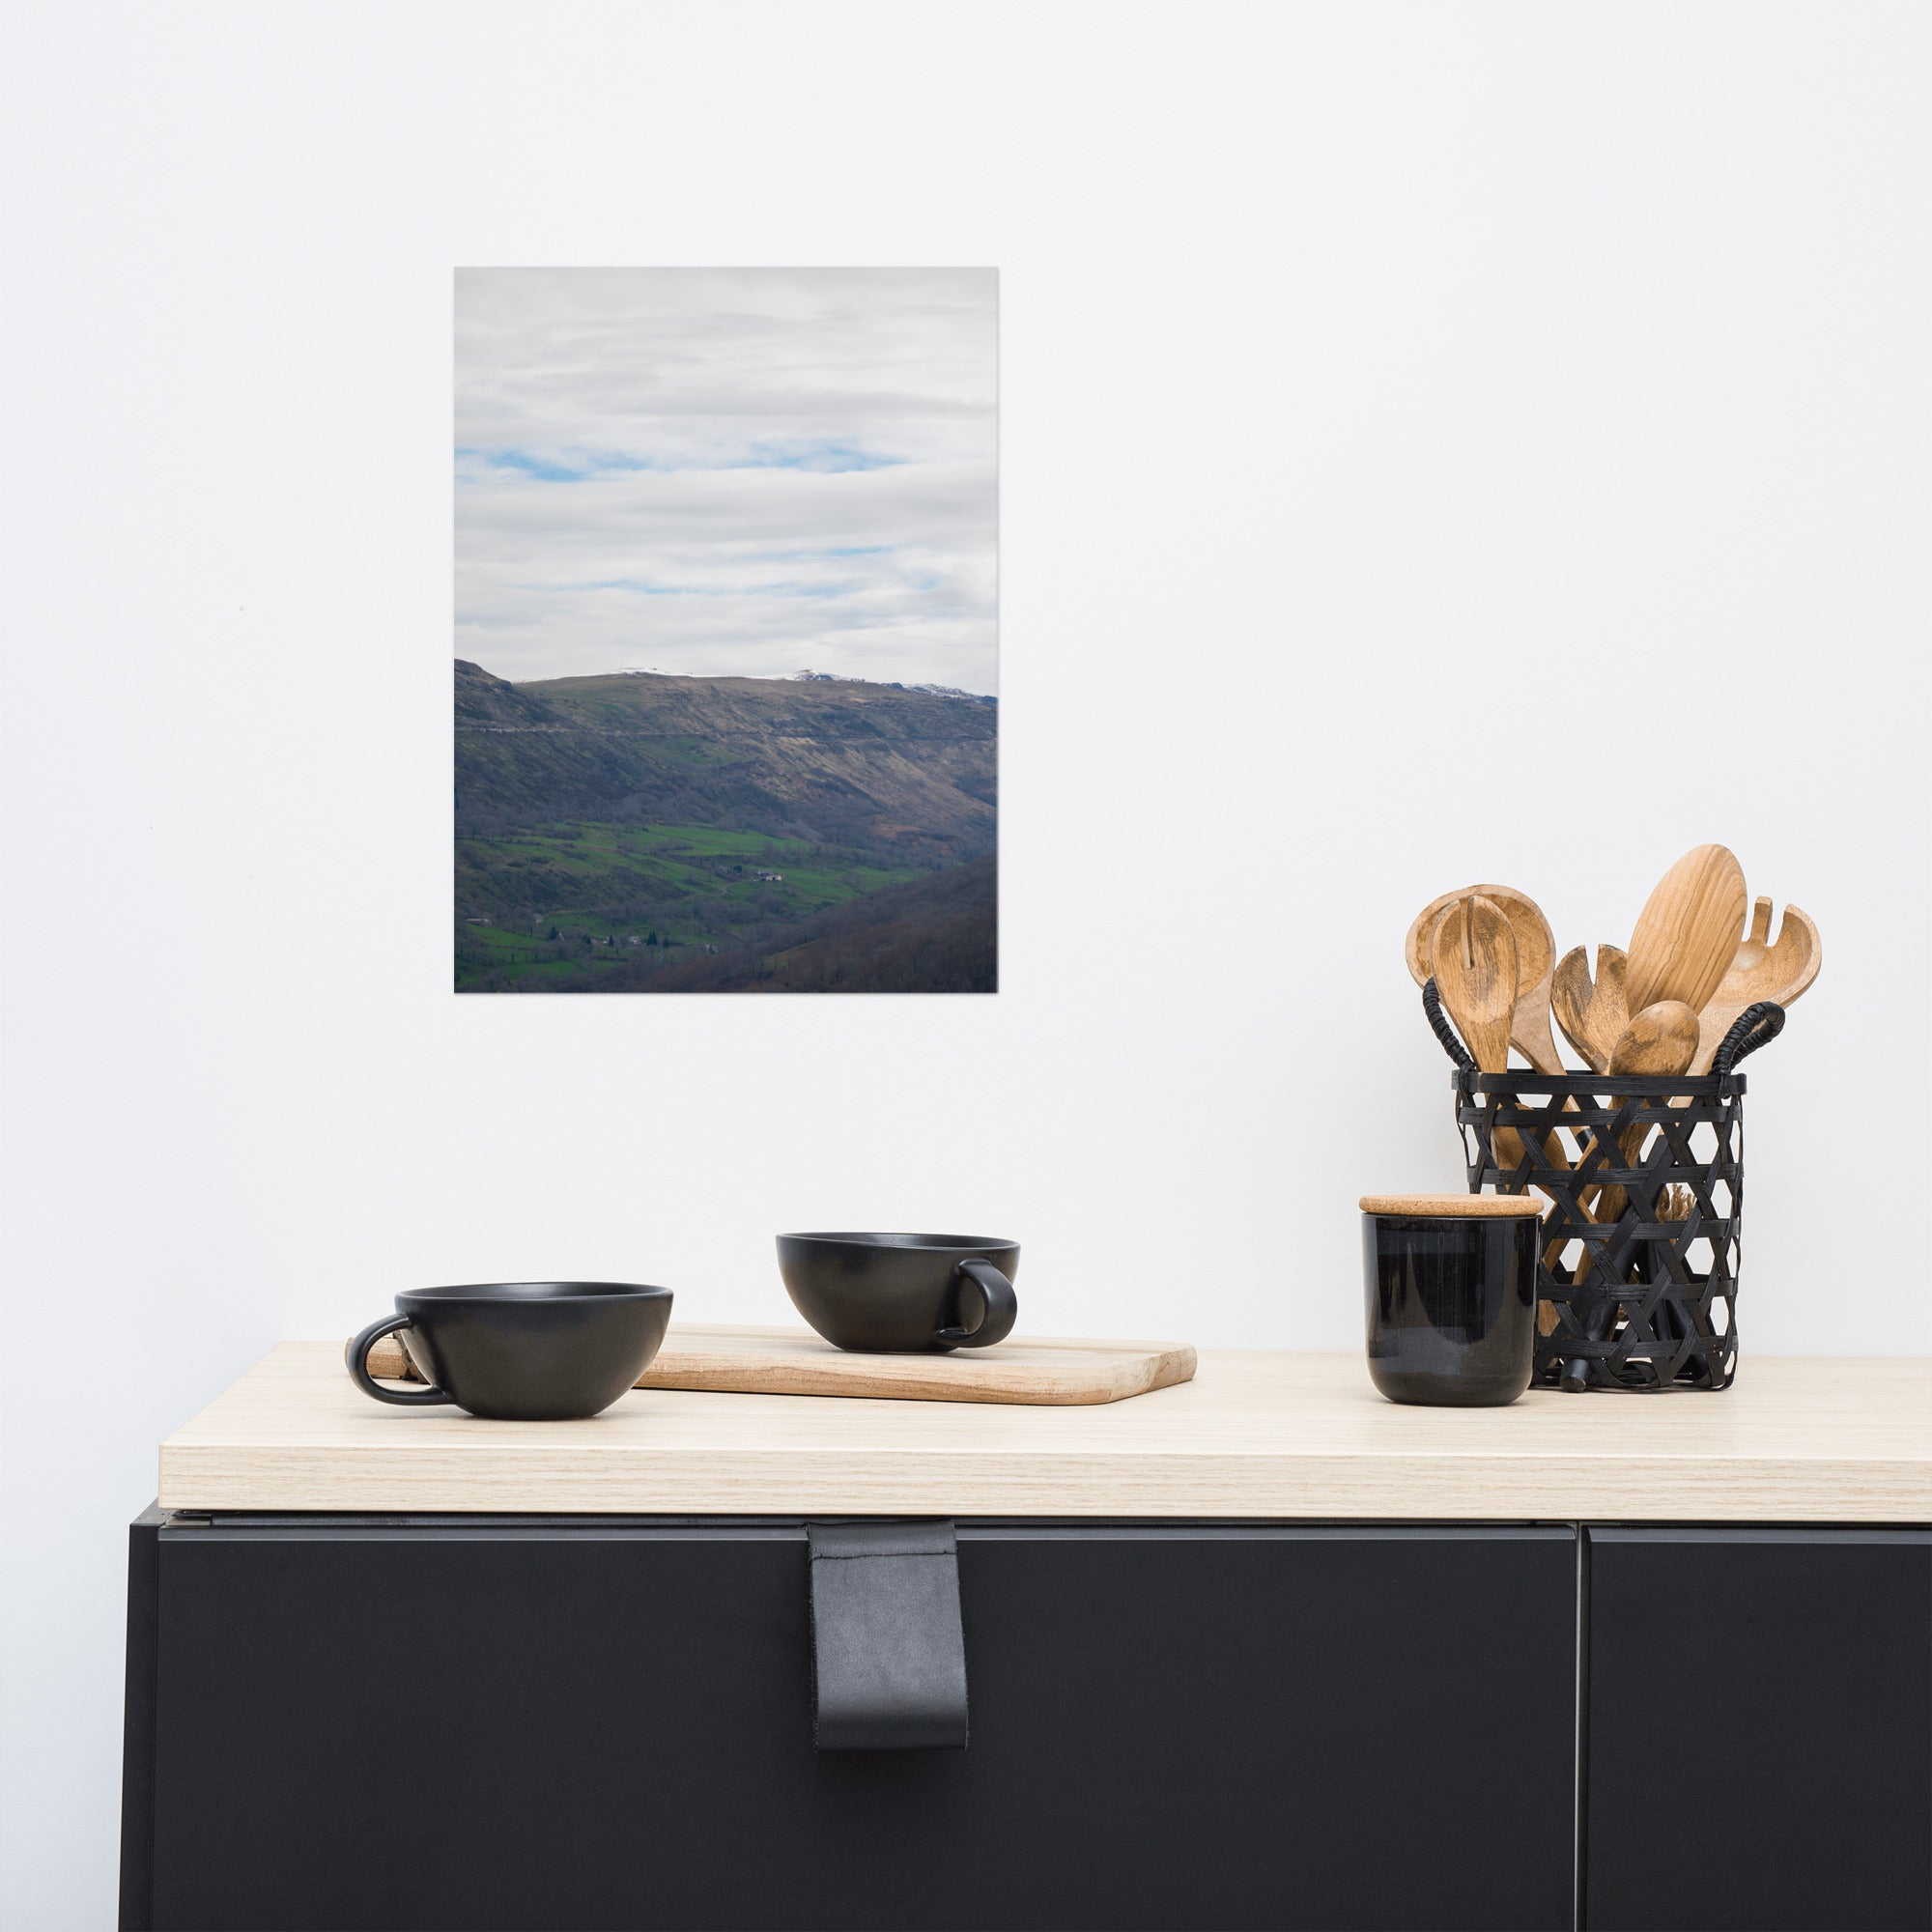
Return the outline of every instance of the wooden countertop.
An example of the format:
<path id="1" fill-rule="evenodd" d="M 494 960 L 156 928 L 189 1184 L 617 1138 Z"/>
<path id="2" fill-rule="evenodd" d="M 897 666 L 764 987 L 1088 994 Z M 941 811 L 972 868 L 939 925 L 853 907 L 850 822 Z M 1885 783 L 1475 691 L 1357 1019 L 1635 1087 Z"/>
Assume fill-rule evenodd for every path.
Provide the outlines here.
<path id="1" fill-rule="evenodd" d="M 638 1389 L 590 1421 L 534 1424 L 483 1421 L 451 1408 L 413 1410 L 376 1405 L 352 1386 L 335 1342 L 284 1342 L 160 1447 L 159 1503 L 174 1510 L 744 1514 L 1910 1522 L 1932 1520 L 1932 1360 L 1746 1358 L 1731 1391 L 1642 1397 L 1533 1390 L 1511 1407 L 1463 1410 L 1396 1406 L 1373 1391 L 1361 1356 L 1204 1351 L 1195 1380 L 1109 1406 L 1055 1408 Z"/>

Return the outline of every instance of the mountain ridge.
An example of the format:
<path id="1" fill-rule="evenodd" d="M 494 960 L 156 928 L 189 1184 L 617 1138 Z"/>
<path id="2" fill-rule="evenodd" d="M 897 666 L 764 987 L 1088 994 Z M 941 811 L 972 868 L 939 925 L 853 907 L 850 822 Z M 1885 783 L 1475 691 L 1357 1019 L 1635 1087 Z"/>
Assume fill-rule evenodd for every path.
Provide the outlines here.
<path id="1" fill-rule="evenodd" d="M 454 662 L 458 834 L 469 819 L 622 818 L 712 825 L 876 849 L 928 845 L 933 863 L 969 859 L 993 848 L 997 823 L 997 707 L 976 698 L 852 680 L 810 681 L 617 674 L 512 683 L 460 658 Z"/>

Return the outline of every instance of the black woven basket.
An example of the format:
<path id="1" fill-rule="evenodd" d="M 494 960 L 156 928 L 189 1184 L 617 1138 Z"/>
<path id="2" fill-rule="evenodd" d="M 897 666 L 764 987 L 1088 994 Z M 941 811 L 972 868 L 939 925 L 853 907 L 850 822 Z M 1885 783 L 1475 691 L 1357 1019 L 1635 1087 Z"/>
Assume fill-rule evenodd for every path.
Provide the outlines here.
<path id="1" fill-rule="evenodd" d="M 1738 1060 L 1777 1035 L 1785 1015 L 1769 1002 L 1748 1009 L 1727 1035 L 1709 1076 L 1659 1079 L 1479 1072 L 1441 1019 L 1431 980 L 1424 1004 L 1459 1068 L 1452 1081 L 1470 1190 L 1520 1195 L 1533 1186 L 1548 1198 L 1538 1273 L 1540 1306 L 1534 1379 L 1546 1385 L 1647 1391 L 1727 1388 L 1735 1376 L 1738 1345 L 1735 1312 L 1741 1241 L 1744 1078 L 1731 1070 Z"/>
<path id="2" fill-rule="evenodd" d="M 1737 1346 L 1735 1316 L 1741 1224 L 1744 1076 L 1655 1080 L 1601 1076 L 1491 1075 L 1465 1069 L 1453 1076 L 1471 1189 L 1520 1195 L 1533 1186 L 1550 1198 L 1538 1273 L 1540 1301 L 1535 1380 L 1577 1385 L 1656 1390 L 1681 1384 L 1721 1390 L 1734 1378 Z M 1574 1165 L 1551 1162 L 1547 1150 L 1560 1132 L 1581 1151 Z M 1596 1220 L 1613 1188 L 1625 1196 L 1615 1221 Z M 1688 1218 L 1665 1219 L 1666 1208 L 1686 1204 L 1673 1185 L 1688 1192 Z"/>

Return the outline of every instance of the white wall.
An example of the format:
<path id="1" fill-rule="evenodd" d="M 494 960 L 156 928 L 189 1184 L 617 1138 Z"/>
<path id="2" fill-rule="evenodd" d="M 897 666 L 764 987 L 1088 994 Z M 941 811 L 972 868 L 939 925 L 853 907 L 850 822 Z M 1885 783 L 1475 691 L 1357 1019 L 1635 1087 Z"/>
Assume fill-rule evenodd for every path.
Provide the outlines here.
<path id="1" fill-rule="evenodd" d="M 9 1229 L 5 1644 L 9 1923 L 109 1924 L 114 1875 L 124 1524 L 153 1494 L 154 1444 L 278 1337 L 341 1335 L 419 1281 L 574 1273 L 668 1282 L 689 1317 L 781 1318 L 769 1237 L 792 1225 L 969 1224 L 1023 1238 L 1025 1320 L 1037 1330 L 1179 1334 L 1216 1346 L 1357 1347 L 1357 1192 L 1460 1183 L 1445 1071 L 1399 956 L 1407 921 L 1438 890 L 1493 877 L 1539 896 L 1563 945 L 1624 938 L 1655 874 L 1692 842 L 1731 842 L 1751 883 L 1819 920 L 1827 965 L 1783 1039 L 1754 1063 L 1742 1329 L 1747 1351 L 1932 1350 L 1924 1277 L 1909 1236 L 1928 1208 L 1919 1095 L 1927 1062 L 1925 14 L 1910 7 L 395 6 L 16 7 L 7 113 L 6 918 Z M 998 999 L 455 999 L 448 990 L 451 267 L 482 263 L 997 264 L 1003 274 L 1004 959 Z"/>

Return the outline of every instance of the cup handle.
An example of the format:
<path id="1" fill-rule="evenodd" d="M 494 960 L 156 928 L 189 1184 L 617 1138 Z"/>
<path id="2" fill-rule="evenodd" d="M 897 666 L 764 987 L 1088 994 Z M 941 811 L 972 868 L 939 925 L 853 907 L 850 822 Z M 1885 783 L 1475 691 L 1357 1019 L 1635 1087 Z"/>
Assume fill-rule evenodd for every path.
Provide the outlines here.
<path id="1" fill-rule="evenodd" d="M 369 1374 L 366 1357 L 372 1345 L 384 1336 L 412 1325 L 412 1317 L 397 1314 L 370 1323 L 346 1346 L 345 1361 L 350 1375 L 363 1393 L 380 1402 L 399 1406 L 450 1406 L 454 1400 L 435 1384 L 419 1392 L 401 1392 L 383 1387 Z"/>
<path id="2" fill-rule="evenodd" d="M 959 1263 L 955 1273 L 977 1287 L 982 1309 L 979 1320 L 971 1328 L 963 1325 L 940 1330 L 936 1339 L 955 1347 L 980 1348 L 995 1345 L 1009 1335 L 1017 1317 L 1017 1298 L 1010 1281 L 987 1261 L 972 1257 Z M 962 1315 L 968 1297 L 962 1285 Z"/>

